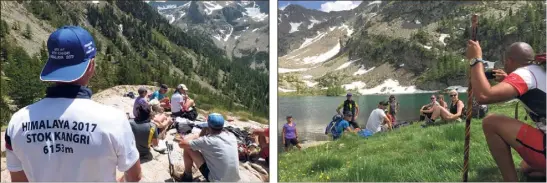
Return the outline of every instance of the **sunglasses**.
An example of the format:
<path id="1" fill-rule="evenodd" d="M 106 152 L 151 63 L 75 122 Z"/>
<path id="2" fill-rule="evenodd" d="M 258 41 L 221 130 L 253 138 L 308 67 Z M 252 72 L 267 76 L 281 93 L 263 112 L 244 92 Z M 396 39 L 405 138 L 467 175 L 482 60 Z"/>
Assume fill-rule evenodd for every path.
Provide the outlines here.
<path id="1" fill-rule="evenodd" d="M 458 96 L 456 94 L 452 94 L 449 96 L 453 97 Z"/>
<path id="2" fill-rule="evenodd" d="M 431 98 L 429 99 L 433 99 L 433 100 L 437 98 Z"/>

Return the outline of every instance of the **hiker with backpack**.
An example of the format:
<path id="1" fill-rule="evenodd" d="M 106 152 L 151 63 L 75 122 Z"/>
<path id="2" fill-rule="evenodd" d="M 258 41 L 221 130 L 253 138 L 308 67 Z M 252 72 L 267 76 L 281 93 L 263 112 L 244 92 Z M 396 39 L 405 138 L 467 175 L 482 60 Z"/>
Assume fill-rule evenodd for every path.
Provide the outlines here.
<path id="1" fill-rule="evenodd" d="M 284 144 L 285 153 L 286 152 L 288 152 L 289 147 L 291 144 L 295 146 L 300 150 L 301 150 L 301 146 L 299 145 L 297 132 L 296 125 L 293 121 L 293 120 L 292 116 L 287 116 L 286 118 L 287 122 L 288 123 L 284 124 L 282 131 L 282 144 Z"/>
<path id="2" fill-rule="evenodd" d="M 332 136 L 333 140 L 336 140 L 340 138 L 344 132 L 354 132 L 350 127 L 349 120 L 351 120 L 353 116 L 351 112 L 348 111 L 344 113 L 344 117 L 342 119 L 340 115 L 333 117 L 333 121 L 328 125 L 326 130 L 325 133 L 326 135 L 330 133 Z"/>
<path id="3" fill-rule="evenodd" d="M 544 177 L 546 170 L 546 86 L 545 55 L 539 56 L 535 56 L 534 50 L 529 44 L 522 42 L 518 42 L 511 44 L 505 53 L 504 58 L 504 70 L 494 70 L 495 79 L 501 82 L 492 86 L 485 75 L 484 67 L 485 63 L 480 45 L 478 41 L 469 40 L 467 44 L 467 50 L 466 55 L 469 60 L 471 69 L 470 79 L 473 97 L 481 104 L 489 104 L 511 100 L 515 98 L 519 99 L 525 107 L 526 111 L 530 118 L 535 124 L 537 128 L 519 120 L 508 116 L 497 114 L 491 114 L 485 117 L 482 124 L 485 137 L 491 153 L 503 177 L 504 181 L 517 182 L 518 178 L 511 151 L 511 147 L 517 151 L 523 160 L 521 164 L 521 172 L 527 173 L 531 175 L 535 174 Z"/>
<path id="4" fill-rule="evenodd" d="M 352 118 L 346 121 L 355 129 L 360 128 L 357 122 L 356 121 L 359 114 L 359 107 L 357 103 L 352 99 L 352 93 L 347 93 L 346 97 L 347 99 L 342 102 L 336 110 L 337 113 L 341 115 L 346 114 L 346 112 L 350 112 L 352 114 Z M 343 109 L 341 113 L 340 109 Z"/>
<path id="5" fill-rule="evenodd" d="M 425 126 L 433 124 L 438 117 L 446 121 L 451 121 L 456 120 L 462 117 L 465 112 L 464 108 L 465 106 L 463 102 L 464 101 L 459 100 L 458 96 L 458 92 L 456 90 L 452 90 L 448 93 L 451 98 L 451 103 L 448 109 L 441 106 L 442 105 L 437 105 L 435 106 L 431 109 L 432 113 L 431 118 L 426 119 L 426 122 L 421 126 L 425 127 Z"/>

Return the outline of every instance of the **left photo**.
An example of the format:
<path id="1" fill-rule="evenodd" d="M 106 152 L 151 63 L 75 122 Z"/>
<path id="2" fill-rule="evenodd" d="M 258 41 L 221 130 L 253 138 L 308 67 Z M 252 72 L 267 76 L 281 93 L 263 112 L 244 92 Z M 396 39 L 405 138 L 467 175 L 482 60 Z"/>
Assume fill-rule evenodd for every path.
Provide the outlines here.
<path id="1" fill-rule="evenodd" d="M 1 1 L 0 43 L 1 47 L 0 113 L 1 135 L 1 182 L 114 182 L 118 181 L 167 182 L 219 181 L 224 182 L 269 182 L 269 1 L 113 1 Z"/>

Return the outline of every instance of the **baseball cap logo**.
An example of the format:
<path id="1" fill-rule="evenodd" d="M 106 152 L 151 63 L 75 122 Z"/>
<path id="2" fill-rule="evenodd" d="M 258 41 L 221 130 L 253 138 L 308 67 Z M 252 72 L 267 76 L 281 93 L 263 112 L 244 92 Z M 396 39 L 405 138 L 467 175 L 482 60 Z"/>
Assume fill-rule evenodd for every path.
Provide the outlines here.
<path id="1" fill-rule="evenodd" d="M 72 82 L 78 80 L 85 74 L 92 59 L 96 54 L 96 50 L 93 38 L 89 32 L 81 27 L 77 26 L 65 26 L 58 29 L 51 34 L 47 42 L 48 51 L 50 55 L 40 75 L 40 79 L 43 81 L 64 82 Z"/>

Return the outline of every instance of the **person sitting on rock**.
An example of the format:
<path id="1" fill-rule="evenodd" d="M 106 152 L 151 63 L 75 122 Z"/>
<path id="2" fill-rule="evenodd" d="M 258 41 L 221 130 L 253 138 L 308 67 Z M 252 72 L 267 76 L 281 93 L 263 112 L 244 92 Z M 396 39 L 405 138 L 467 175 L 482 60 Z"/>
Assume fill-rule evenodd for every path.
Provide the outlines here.
<path id="1" fill-rule="evenodd" d="M 146 98 L 147 92 L 148 92 L 146 88 L 142 87 L 138 89 L 138 91 L 139 95 L 135 101 L 133 107 L 133 114 L 135 119 L 133 120 L 137 121 L 141 121 L 149 119 L 148 118 L 148 116 L 143 117 L 142 118 L 140 114 L 143 113 L 148 113 L 150 112 L 150 108 L 148 102 Z"/>
<path id="2" fill-rule="evenodd" d="M 165 97 L 165 95 L 168 91 L 168 86 L 165 84 L 161 84 L 160 87 L 160 89 L 156 91 L 149 96 L 149 100 L 153 100 L 155 99 L 159 101 L 160 101 L 160 106 L 166 109 L 170 110 L 170 105 L 169 98 Z"/>
<path id="3" fill-rule="evenodd" d="M 176 90 L 172 96 L 171 101 L 171 106 L 172 116 L 185 118 L 191 120 L 191 121 L 195 121 L 198 115 L 198 114 L 195 108 L 195 104 L 194 100 L 190 99 L 188 93 L 187 95 L 188 88 L 183 84 L 179 84 L 176 89 Z"/>
<path id="4" fill-rule="evenodd" d="M 234 134 L 224 130 L 224 120 L 223 116 L 217 113 L 213 113 L 208 116 L 207 123 L 207 131 L 211 132 L 207 134 L 202 134 L 198 137 L 197 135 L 187 135 L 185 139 L 181 139 L 181 137 L 176 137 L 180 147 L 185 150 L 183 155 L 185 171 L 180 178 L 180 180 L 185 182 L 193 180 L 192 171 L 193 164 L 195 164 L 207 181 L 236 182 L 240 180 L 239 167 L 239 162 L 238 143 Z"/>
<path id="5" fill-rule="evenodd" d="M 145 119 L 147 120 L 140 120 L 130 121 L 131 128 L 135 138 L 135 144 L 139 153 L 139 158 L 142 164 L 143 163 L 153 160 L 153 157 L 150 151 L 150 147 L 151 145 L 155 147 L 158 146 L 158 131 L 155 123 L 151 123 L 151 110 L 142 110 L 139 114 L 139 118 Z"/>
<path id="6" fill-rule="evenodd" d="M 421 107 L 420 112 L 420 121 L 423 121 L 427 118 L 431 118 L 431 115 L 433 111 L 433 107 L 439 105 L 440 105 L 438 101 L 437 103 L 436 97 L 435 95 L 431 95 L 431 99 L 430 97 L 431 102 L 430 103 L 425 105 Z"/>
<path id="7" fill-rule="evenodd" d="M 252 133 L 254 135 L 258 136 L 258 141 L 260 149 L 260 155 L 264 160 L 265 158 L 266 163 L 269 164 L 269 128 L 263 128 L 261 129 L 254 129 Z"/>
<path id="8" fill-rule="evenodd" d="M 464 103 L 458 98 L 458 94 L 456 90 L 452 90 L 449 92 L 451 99 L 451 103 L 448 110 L 440 105 L 436 105 L 431 109 L 432 113 L 431 118 L 427 119 L 425 124 L 421 125 L 424 126 L 424 127 L 428 125 L 433 124 L 438 117 L 441 117 L 443 120 L 450 121 L 459 119 L 462 115 L 464 111 Z"/>
<path id="9" fill-rule="evenodd" d="M 162 140 L 165 138 L 166 130 L 173 122 L 172 118 L 164 113 L 164 109 L 162 108 L 157 100 L 154 100 L 150 102 L 151 110 L 151 121 L 155 124 L 158 129 L 159 139 Z M 160 146 L 164 143 L 160 141 Z"/>

